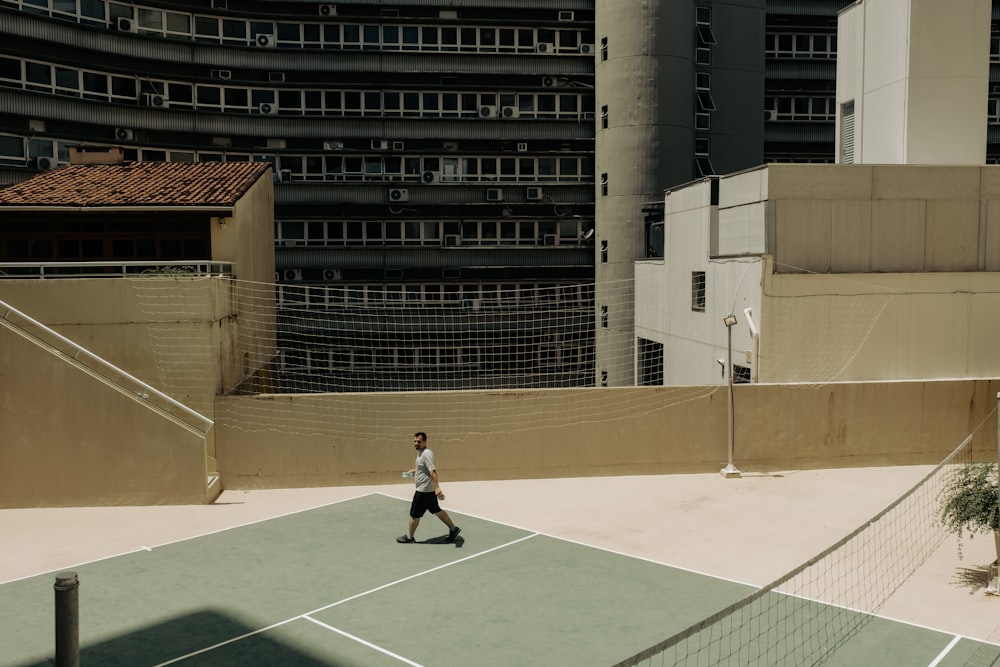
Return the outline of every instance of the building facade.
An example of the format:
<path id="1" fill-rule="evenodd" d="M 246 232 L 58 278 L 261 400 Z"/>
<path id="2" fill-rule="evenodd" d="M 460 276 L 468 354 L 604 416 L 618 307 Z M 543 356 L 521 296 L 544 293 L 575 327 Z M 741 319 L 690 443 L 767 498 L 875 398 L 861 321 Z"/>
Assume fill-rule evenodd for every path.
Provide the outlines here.
<path id="1" fill-rule="evenodd" d="M 127 159 L 151 161 L 267 161 L 275 167 L 275 279 L 284 320 L 284 388 L 318 390 L 373 388 L 629 385 L 636 381 L 632 358 L 633 322 L 631 305 L 602 303 L 601 285 L 632 278 L 632 263 L 650 250 L 643 209 L 662 200 L 663 189 L 709 174 L 729 172 L 769 162 L 834 162 L 836 16 L 848 0 L 645 3 L 610 0 L 363 2 L 119 2 L 112 0 L 0 0 L 0 182 L 9 183 L 68 162 L 70 146 L 122 146 Z M 999 93 L 990 99 L 988 162 L 1000 159 Z M 7 261 L 108 258 L 47 256 L 5 257 Z M 993 29 L 990 60 L 1000 59 L 1000 31 Z M 418 323 L 405 332 L 384 324 L 404 318 Z M 361 327 L 358 313 L 380 313 Z"/>

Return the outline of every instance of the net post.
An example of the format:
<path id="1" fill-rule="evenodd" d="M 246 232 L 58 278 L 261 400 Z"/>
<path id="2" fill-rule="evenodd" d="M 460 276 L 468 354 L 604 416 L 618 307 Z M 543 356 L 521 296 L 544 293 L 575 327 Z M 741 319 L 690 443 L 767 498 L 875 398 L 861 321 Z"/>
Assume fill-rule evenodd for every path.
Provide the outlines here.
<path id="1" fill-rule="evenodd" d="M 55 595 L 55 667 L 79 667 L 79 645 L 78 592 L 79 582 L 76 572 L 68 571 L 56 575 L 54 587 Z"/>

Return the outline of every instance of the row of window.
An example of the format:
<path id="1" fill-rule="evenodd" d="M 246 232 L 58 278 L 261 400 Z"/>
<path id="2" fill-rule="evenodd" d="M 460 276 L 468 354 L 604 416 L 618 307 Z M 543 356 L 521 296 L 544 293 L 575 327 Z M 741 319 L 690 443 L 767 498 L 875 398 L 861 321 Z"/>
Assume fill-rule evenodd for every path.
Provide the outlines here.
<path id="1" fill-rule="evenodd" d="M 9 87 L 92 100 L 142 104 L 156 108 L 190 109 L 213 112 L 348 117 L 392 117 L 512 119 L 521 118 L 593 120 L 593 97 L 574 88 L 571 81 L 554 77 L 539 77 L 539 86 L 559 88 L 558 92 L 531 93 L 359 90 L 287 89 L 198 84 L 116 75 L 94 70 L 85 70 L 39 61 L 0 57 L 0 82 Z"/>
<path id="2" fill-rule="evenodd" d="M 818 59 L 835 59 L 837 55 L 837 41 L 836 34 L 826 34 L 783 32 L 775 32 L 765 34 L 765 56 L 773 58 Z"/>
<path id="3" fill-rule="evenodd" d="M 452 184 L 490 182 L 531 183 L 562 183 L 593 182 L 594 162 L 590 157 L 520 157 L 472 156 L 458 158 L 446 157 L 393 156 L 289 155 L 282 154 L 277 156 L 254 156 L 254 159 L 270 161 L 275 165 L 275 173 L 283 180 L 332 181 L 397 181 Z M 540 201 L 545 195 L 538 189 L 534 197 Z"/>
<path id="4" fill-rule="evenodd" d="M 449 305 L 473 310 L 483 308 L 544 306 L 547 310 L 556 304 L 564 309 L 588 310 L 593 308 L 594 284 L 514 282 L 508 283 L 392 283 L 309 286 L 281 282 L 277 286 L 278 306 L 283 308 L 306 307 L 312 309 L 320 309 L 343 306 L 369 306 L 391 304 L 426 305 L 432 306 Z M 285 272 L 295 273 L 294 268 L 281 271 L 276 278 L 286 279 Z"/>
<path id="5" fill-rule="evenodd" d="M 300 22 L 263 20 L 185 13 L 104 0 L 0 0 L 0 4 L 93 26 L 108 26 L 116 30 L 173 39 L 242 46 L 355 50 L 489 53 L 593 53 L 580 47 L 586 43 L 587 33 L 569 23 L 566 27 L 548 28 L 477 26 L 455 26 L 403 23 L 358 23 L 339 20 L 332 5 L 317 5 L 318 10 L 327 12 L 329 20 Z M 559 16 L 567 21 L 570 17 L 561 12 Z M 444 13 L 441 18 L 458 18 Z"/>
<path id="6" fill-rule="evenodd" d="M 836 117 L 836 101 L 832 96 L 784 95 L 767 95 L 764 100 L 765 120 L 790 121 L 833 121 Z"/>
<path id="7" fill-rule="evenodd" d="M 500 245 L 547 246 L 577 246 L 589 243 L 584 237 L 586 231 L 593 228 L 593 222 L 574 217 L 556 220 L 489 220 L 450 222 L 405 220 L 363 221 L 306 221 L 284 220 L 276 221 L 276 246 L 317 246 L 454 245 L 493 246 Z"/>
<path id="8" fill-rule="evenodd" d="M 137 147 L 124 150 L 125 159 L 135 161 L 201 162 L 208 161 L 264 161 L 273 163 L 276 177 L 286 180 L 323 181 L 366 181 L 438 183 L 469 183 L 492 182 L 527 183 L 584 183 L 593 181 L 594 158 L 579 156 L 557 157 L 527 157 L 468 156 L 458 157 L 380 155 L 295 155 L 222 151 L 200 151 Z M 70 162 L 69 148 L 80 143 L 0 133 L 0 164 L 46 168 Z M 119 128 L 123 141 L 131 141 L 134 136 L 128 129 Z M 535 188 L 533 196 L 541 202 L 545 196 L 541 188 Z M 48 159 L 49 163 L 42 164 L 38 158 Z M 328 150 L 339 150 L 332 144 Z"/>
<path id="9" fill-rule="evenodd" d="M 526 343 L 505 348 L 462 346 L 415 347 L 387 346 L 374 348 L 340 346 L 322 349 L 283 349 L 278 352 L 282 371 L 327 372 L 341 370 L 359 370 L 375 368 L 396 369 L 402 373 L 411 372 L 420 373 L 432 370 L 470 368 L 498 364 L 507 369 L 558 368 L 561 372 L 581 370 L 593 363 L 594 350 L 591 344 Z"/>

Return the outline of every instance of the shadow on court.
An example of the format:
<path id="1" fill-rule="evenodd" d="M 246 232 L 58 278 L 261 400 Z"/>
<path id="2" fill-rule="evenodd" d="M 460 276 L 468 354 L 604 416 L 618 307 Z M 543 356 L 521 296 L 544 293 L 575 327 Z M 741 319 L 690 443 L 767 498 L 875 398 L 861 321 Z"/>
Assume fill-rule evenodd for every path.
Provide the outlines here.
<path id="1" fill-rule="evenodd" d="M 188 614 L 97 643 L 80 646 L 80 664 L 106 667 L 146 665 L 155 665 L 194 653 L 221 637 L 241 637 L 257 630 L 232 617 L 213 610 L 206 610 Z M 346 663 L 320 658 L 273 636 L 262 633 L 233 644 L 229 650 L 224 647 L 207 654 L 193 655 L 177 664 L 186 665 L 286 665 L 294 667 L 339 667 Z M 20 663 L 14 667 L 48 667 L 54 664 L 51 659 L 35 662 Z"/>
<path id="2" fill-rule="evenodd" d="M 437 537 L 429 538 L 425 540 L 417 540 L 412 544 L 419 545 L 453 546 L 456 548 L 463 548 L 465 540 L 461 535 L 454 540 L 448 540 L 447 534 Z"/>

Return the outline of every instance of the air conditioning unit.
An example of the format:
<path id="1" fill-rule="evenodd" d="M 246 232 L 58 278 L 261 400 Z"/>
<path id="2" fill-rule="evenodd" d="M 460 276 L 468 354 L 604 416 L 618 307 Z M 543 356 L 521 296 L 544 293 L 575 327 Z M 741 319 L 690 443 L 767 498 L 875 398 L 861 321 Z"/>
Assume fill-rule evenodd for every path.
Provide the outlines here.
<path id="1" fill-rule="evenodd" d="M 519 111 L 517 108 L 510 106 L 503 106 L 500 111 L 500 116 L 507 119 L 519 117 Z"/>
<path id="2" fill-rule="evenodd" d="M 587 55 L 592 55 L 595 51 L 594 45 L 590 44 L 581 44 L 579 47 L 579 53 Z"/>
<path id="3" fill-rule="evenodd" d="M 283 272 L 283 277 L 285 281 L 301 281 L 303 278 L 302 269 L 285 269 Z"/>
<path id="4" fill-rule="evenodd" d="M 536 44 L 536 53 L 554 53 L 554 43 L 540 43 L 542 42 Z"/>
<path id="5" fill-rule="evenodd" d="M 231 70 L 217 69 L 212 69 L 211 74 L 212 78 L 223 80 L 227 80 L 231 79 L 232 75 Z"/>
<path id="6" fill-rule="evenodd" d="M 323 272 L 323 276 L 324 280 L 341 280 L 343 276 L 341 269 L 325 269 Z"/>
<path id="7" fill-rule="evenodd" d="M 581 119 L 587 121 L 593 121 L 595 118 L 594 112 L 582 112 L 581 115 Z"/>
<path id="8" fill-rule="evenodd" d="M 279 171 L 280 181 L 283 182 L 290 182 L 292 179 L 292 171 L 289 169 L 282 169 Z"/>
<path id="9" fill-rule="evenodd" d="M 327 4 L 319 5 L 318 12 L 320 16 L 337 16 L 337 10 L 335 5 Z"/>
<path id="10" fill-rule="evenodd" d="M 545 234 L 543 238 L 543 245 L 548 246 L 553 246 L 557 244 L 557 235 L 553 234 Z"/>
<path id="11" fill-rule="evenodd" d="M 136 25 L 133 19 L 126 17 L 118 17 L 116 20 L 116 29 L 121 32 L 130 32 L 132 33 L 136 32 Z"/>
<path id="12" fill-rule="evenodd" d="M 776 120 L 777 115 L 776 111 L 768 110 L 764 112 L 764 117 L 765 121 L 772 121 Z"/>
<path id="13" fill-rule="evenodd" d="M 275 104 L 265 102 L 258 105 L 258 110 L 260 114 L 267 115 L 274 115 L 278 112 Z"/>
<path id="14" fill-rule="evenodd" d="M 526 152 L 528 149 L 528 144 L 525 142 L 521 142 L 517 143 L 517 151 L 520 152 Z"/>
<path id="15" fill-rule="evenodd" d="M 388 150 L 389 146 L 389 141 L 382 139 L 372 139 L 371 142 L 371 150 Z"/>
<path id="16" fill-rule="evenodd" d="M 261 33 L 256 35 L 255 42 L 258 47 L 273 47 L 275 44 L 275 36 L 272 34 Z"/>
<path id="17" fill-rule="evenodd" d="M 156 108 L 166 108 L 168 105 L 168 100 L 164 95 L 156 93 L 143 93 L 142 100 L 143 105 Z"/>
<path id="18" fill-rule="evenodd" d="M 439 172 L 433 171 L 423 171 L 421 178 L 422 182 L 426 184 L 431 184 L 439 182 L 440 178 Z"/>
<path id="19" fill-rule="evenodd" d="M 496 202 L 503 201 L 503 193 L 502 189 L 498 188 L 489 188 L 486 192 L 486 201 Z"/>
<path id="20" fill-rule="evenodd" d="M 484 105 L 479 107 L 479 118 L 489 118 L 496 117 L 497 113 L 497 107 L 489 105 Z"/>
<path id="21" fill-rule="evenodd" d="M 344 150 L 344 142 L 341 140 L 328 140 L 323 142 L 323 149 L 329 151 Z"/>
<path id="22" fill-rule="evenodd" d="M 409 194 L 407 189 L 399 188 L 391 188 L 388 192 L 388 197 L 391 202 L 409 202 Z"/>
<path id="23" fill-rule="evenodd" d="M 560 84 L 558 77 L 552 76 L 543 76 L 541 84 L 544 87 L 558 87 Z"/>
<path id="24" fill-rule="evenodd" d="M 543 192 L 541 187 L 528 187 L 526 190 L 526 199 L 533 201 L 538 201 L 543 199 Z"/>
<path id="25" fill-rule="evenodd" d="M 442 145 L 442 149 L 446 151 L 453 152 L 458 150 L 459 146 L 458 142 L 454 141 L 445 141 Z"/>
<path id="26" fill-rule="evenodd" d="M 278 71 L 270 71 L 268 74 L 268 78 L 269 82 L 280 83 L 285 81 L 285 73 Z"/>
<path id="27" fill-rule="evenodd" d="M 126 128 L 120 128 L 115 128 L 114 133 L 115 139 L 118 141 L 130 141 L 134 140 L 134 134 L 133 130 Z"/>
<path id="28" fill-rule="evenodd" d="M 401 151 L 405 150 L 405 142 L 401 141 L 392 141 L 392 151 Z"/>
<path id="29" fill-rule="evenodd" d="M 569 22 L 574 21 L 575 16 L 573 11 L 559 11 L 558 16 L 558 20 L 562 22 Z"/>
<path id="30" fill-rule="evenodd" d="M 455 246 L 459 246 L 461 243 L 459 235 L 455 234 L 447 234 L 443 236 L 443 245 L 451 247 Z"/>
<path id="31" fill-rule="evenodd" d="M 47 156 L 38 156 L 34 161 L 34 165 L 37 170 L 43 171 L 50 170 L 56 167 L 56 163 L 55 158 Z"/>

